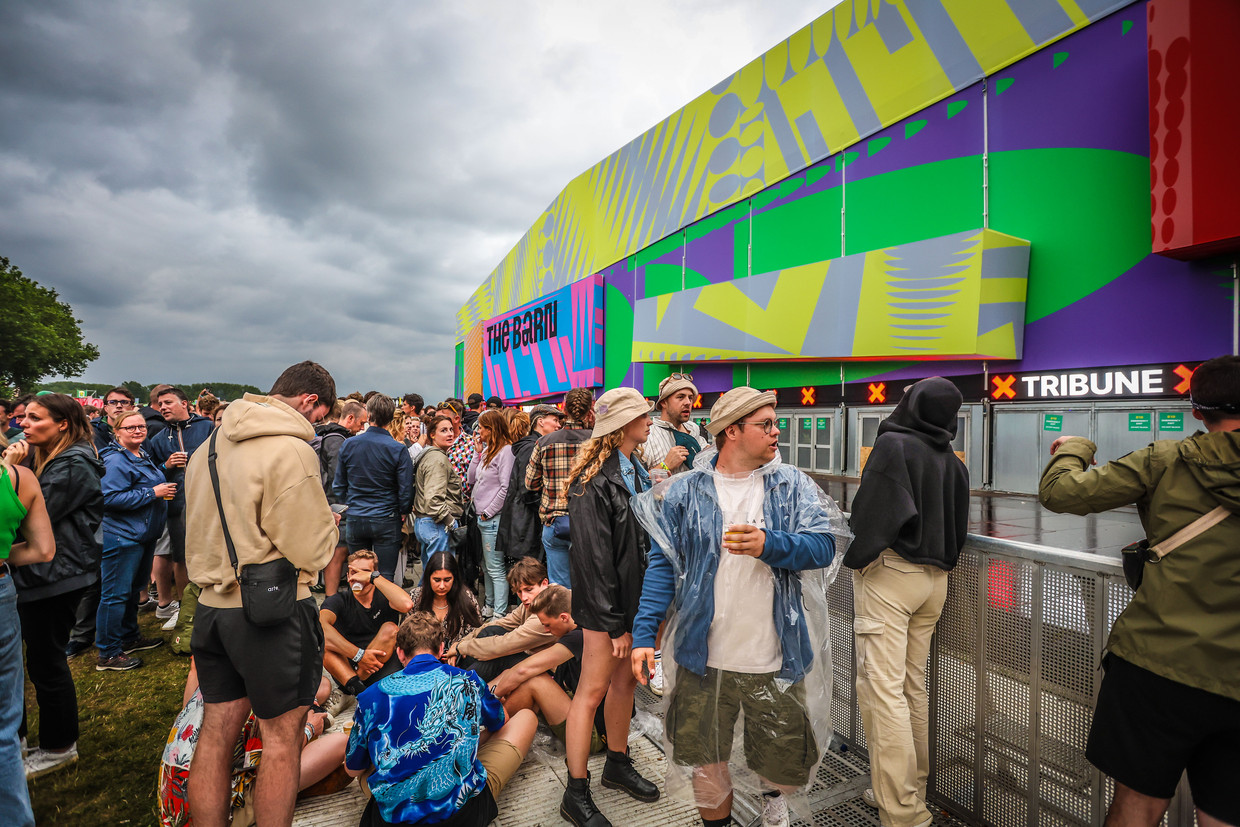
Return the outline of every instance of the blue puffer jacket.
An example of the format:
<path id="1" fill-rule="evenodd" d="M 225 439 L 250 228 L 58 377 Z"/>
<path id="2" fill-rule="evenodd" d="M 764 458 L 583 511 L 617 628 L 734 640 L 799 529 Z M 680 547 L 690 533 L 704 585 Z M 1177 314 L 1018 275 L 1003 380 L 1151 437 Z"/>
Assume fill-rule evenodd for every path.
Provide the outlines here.
<path id="1" fill-rule="evenodd" d="M 706 674 L 708 633 L 714 616 L 714 581 L 719 564 L 724 518 L 716 495 L 714 466 L 718 454 L 712 448 L 699 456 L 694 472 L 682 474 L 634 499 L 634 511 L 652 536 L 652 547 L 633 633 L 633 647 L 654 647 L 658 627 L 674 602 L 678 616 L 674 645 L 675 663 L 698 675 Z M 803 679 L 813 662 L 814 652 L 802 604 L 800 571 L 829 567 L 836 553 L 836 531 L 844 525 L 840 516 L 835 523 L 820 498 L 818 486 L 799 470 L 775 461 L 754 472 L 761 475 L 764 493 L 765 546 L 760 559 L 771 567 L 774 581 L 774 624 L 782 651 L 782 667 L 777 678 L 795 683 Z"/>
<path id="2" fill-rule="evenodd" d="M 105 551 L 119 546 L 147 543 L 159 537 L 166 521 L 168 503 L 154 495 L 154 486 L 165 482 L 163 471 L 156 466 L 144 450 L 137 456 L 113 442 L 99 452 L 106 468 L 102 483 L 104 502 L 103 534 Z"/>

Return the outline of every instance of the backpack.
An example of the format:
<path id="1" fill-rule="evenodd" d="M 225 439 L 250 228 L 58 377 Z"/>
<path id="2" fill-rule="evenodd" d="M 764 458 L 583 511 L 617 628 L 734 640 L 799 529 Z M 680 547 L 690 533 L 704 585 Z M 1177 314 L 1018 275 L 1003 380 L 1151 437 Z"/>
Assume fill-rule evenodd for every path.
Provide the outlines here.
<path id="1" fill-rule="evenodd" d="M 330 432 L 325 434 L 316 434 L 314 438 L 310 440 L 309 444 L 314 450 L 319 459 L 321 482 L 326 491 L 329 481 L 328 477 L 330 470 L 330 457 L 324 449 L 324 444 L 327 438 L 333 436 L 338 438 L 343 442 L 345 438 L 343 434 Z"/>

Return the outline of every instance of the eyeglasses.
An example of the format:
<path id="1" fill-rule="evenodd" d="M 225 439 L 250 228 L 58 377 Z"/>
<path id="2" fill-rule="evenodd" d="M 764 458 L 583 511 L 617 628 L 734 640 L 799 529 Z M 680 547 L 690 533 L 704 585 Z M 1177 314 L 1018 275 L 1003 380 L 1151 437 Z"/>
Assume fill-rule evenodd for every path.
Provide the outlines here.
<path id="1" fill-rule="evenodd" d="M 141 425 L 139 426 L 128 426 L 116 428 L 115 430 L 130 432 L 144 431 L 148 430 L 146 425 Z"/>
<path id="2" fill-rule="evenodd" d="M 735 423 L 740 426 L 749 425 L 761 426 L 763 433 L 769 435 L 776 424 L 775 419 L 765 419 L 767 420 L 742 422 Z"/>
<path id="3" fill-rule="evenodd" d="M 104 406 L 123 406 L 131 404 L 130 400 L 122 399 L 117 400 L 107 400 L 104 402 Z"/>
<path id="4" fill-rule="evenodd" d="M 689 373 L 671 373 L 668 378 L 674 380 L 678 380 L 693 381 L 693 376 Z"/>

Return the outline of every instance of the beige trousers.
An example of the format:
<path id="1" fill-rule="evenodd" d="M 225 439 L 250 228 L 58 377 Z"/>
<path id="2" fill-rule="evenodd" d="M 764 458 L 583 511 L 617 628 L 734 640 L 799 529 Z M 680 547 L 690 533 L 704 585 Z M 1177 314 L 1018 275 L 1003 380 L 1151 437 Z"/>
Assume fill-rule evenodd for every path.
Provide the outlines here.
<path id="1" fill-rule="evenodd" d="M 935 567 L 910 563 L 888 548 L 871 565 L 853 573 L 858 700 L 870 755 L 871 777 L 883 827 L 913 827 L 929 822 L 931 816 L 925 803 L 929 766 L 929 725 L 926 671 L 932 634 L 946 602 L 947 572 Z"/>

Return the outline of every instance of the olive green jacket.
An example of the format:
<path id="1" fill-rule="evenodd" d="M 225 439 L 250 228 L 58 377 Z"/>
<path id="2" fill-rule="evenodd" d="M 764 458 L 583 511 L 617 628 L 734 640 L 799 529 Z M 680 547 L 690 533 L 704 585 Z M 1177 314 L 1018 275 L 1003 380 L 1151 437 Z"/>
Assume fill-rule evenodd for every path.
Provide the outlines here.
<path id="1" fill-rule="evenodd" d="M 464 513 L 465 499 L 462 492 L 462 482 L 443 449 L 429 445 L 419 457 L 416 470 L 413 512 L 416 517 L 429 517 L 439 524 L 448 526 Z"/>
<path id="2" fill-rule="evenodd" d="M 1133 664 L 1180 683 L 1240 701 L 1240 515 L 1240 431 L 1195 434 L 1181 441 L 1159 441 L 1098 468 L 1090 467 L 1097 446 L 1082 437 L 1066 441 L 1048 463 L 1040 482 L 1039 499 L 1049 510 L 1084 515 L 1135 503 L 1151 546 L 1161 542 L 1220 504 L 1234 514 L 1173 551 L 1157 564 L 1146 564 L 1142 586 L 1114 624 L 1107 649 Z"/>

